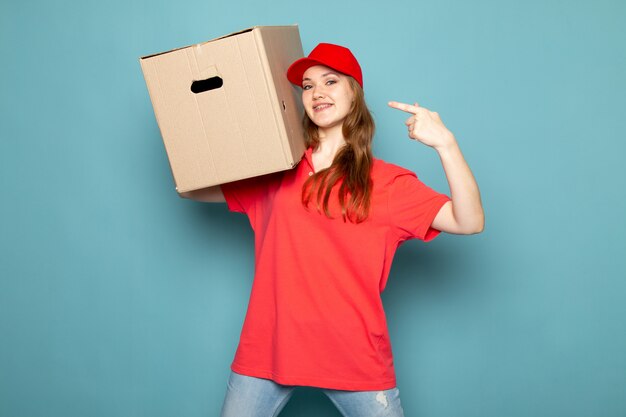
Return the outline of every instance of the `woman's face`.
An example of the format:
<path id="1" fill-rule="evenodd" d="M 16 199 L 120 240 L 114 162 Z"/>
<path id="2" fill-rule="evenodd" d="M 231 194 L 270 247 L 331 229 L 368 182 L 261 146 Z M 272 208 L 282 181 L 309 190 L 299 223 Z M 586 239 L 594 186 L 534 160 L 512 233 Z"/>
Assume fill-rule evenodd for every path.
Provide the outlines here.
<path id="1" fill-rule="evenodd" d="M 318 65 L 308 68 L 303 75 L 302 88 L 303 86 L 302 99 L 305 110 L 310 119 L 320 128 L 329 128 L 342 125 L 345 118 L 349 113 L 354 96 L 352 89 L 349 84 L 348 77 L 326 66 Z"/>

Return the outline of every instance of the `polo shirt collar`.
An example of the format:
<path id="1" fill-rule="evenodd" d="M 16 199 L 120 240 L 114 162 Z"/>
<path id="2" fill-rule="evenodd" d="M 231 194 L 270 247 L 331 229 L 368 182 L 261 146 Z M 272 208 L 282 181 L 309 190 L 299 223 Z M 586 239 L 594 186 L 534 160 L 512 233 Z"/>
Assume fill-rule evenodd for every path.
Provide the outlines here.
<path id="1" fill-rule="evenodd" d="M 312 160 L 312 152 L 313 150 L 311 146 L 309 146 L 305 152 L 304 157 L 309 165 L 309 167 L 311 168 L 312 172 L 314 168 Z"/>

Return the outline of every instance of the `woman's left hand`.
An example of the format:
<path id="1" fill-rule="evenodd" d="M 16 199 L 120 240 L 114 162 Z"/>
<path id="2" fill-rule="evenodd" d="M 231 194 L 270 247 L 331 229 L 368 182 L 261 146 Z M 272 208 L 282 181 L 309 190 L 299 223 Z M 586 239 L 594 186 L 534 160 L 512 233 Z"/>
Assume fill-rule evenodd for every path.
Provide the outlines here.
<path id="1" fill-rule="evenodd" d="M 417 103 L 413 105 L 393 101 L 389 101 L 388 106 L 413 114 L 405 122 L 408 128 L 408 133 L 409 137 L 435 149 L 440 149 L 454 144 L 455 140 L 454 135 L 446 128 L 437 112 L 433 112 L 421 106 Z"/>

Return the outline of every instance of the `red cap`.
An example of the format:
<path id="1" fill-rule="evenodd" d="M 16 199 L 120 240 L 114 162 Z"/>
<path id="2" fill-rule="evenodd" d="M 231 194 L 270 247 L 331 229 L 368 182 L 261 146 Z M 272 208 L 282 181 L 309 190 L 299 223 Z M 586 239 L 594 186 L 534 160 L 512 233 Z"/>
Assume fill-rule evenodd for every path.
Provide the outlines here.
<path id="1" fill-rule="evenodd" d="M 349 49 L 342 46 L 326 43 L 320 43 L 311 51 L 308 57 L 301 58 L 292 63 L 287 72 L 287 77 L 290 82 L 301 87 L 304 72 L 309 68 L 316 65 L 324 65 L 347 75 L 352 76 L 363 88 L 363 83 L 361 67 L 356 59 Z"/>

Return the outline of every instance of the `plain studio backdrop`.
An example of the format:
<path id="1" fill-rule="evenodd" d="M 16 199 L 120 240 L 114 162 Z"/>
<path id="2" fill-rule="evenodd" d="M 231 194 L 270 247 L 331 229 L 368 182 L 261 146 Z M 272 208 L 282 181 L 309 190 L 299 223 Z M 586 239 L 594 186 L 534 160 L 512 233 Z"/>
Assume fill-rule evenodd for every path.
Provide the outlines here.
<path id="1" fill-rule="evenodd" d="M 199 203 L 178 198 L 138 57 L 200 42 L 255 25 L 299 24 L 305 55 L 320 41 L 349 45 L 363 66 L 366 98 L 377 122 L 374 153 L 378 157 L 414 170 L 425 183 L 442 192 L 450 192 L 436 151 L 409 140 L 403 123 L 407 115 L 386 106 L 389 100 L 416 102 L 438 113 L 456 137 L 479 183 L 486 214 L 486 230 L 475 236 L 442 235 L 433 242 L 408 241 L 399 249 L 383 299 L 389 323 L 401 398 L 407 417 L 623 417 L 626 413 L 626 221 L 625 133 L 626 129 L 626 4 L 622 1 L 399 1 L 395 2 L 209 1 L 2 1 L 0 7 L 0 415 L 4 417 L 125 417 L 216 416 L 221 406 L 253 279 L 253 240 L 246 216 L 228 212 L 226 206 Z M 340 416 L 319 390 L 300 388 L 280 416 Z"/>

